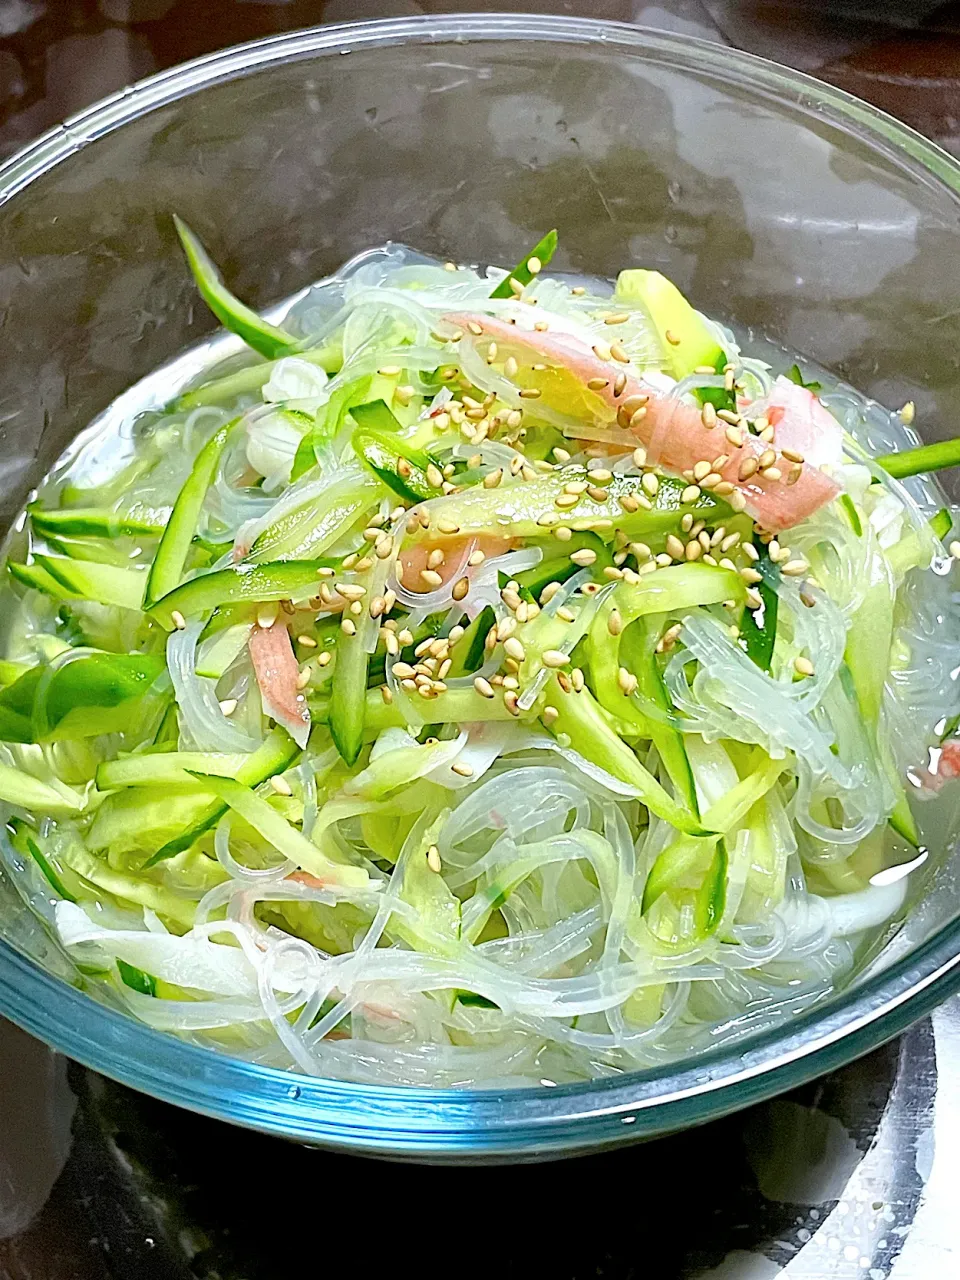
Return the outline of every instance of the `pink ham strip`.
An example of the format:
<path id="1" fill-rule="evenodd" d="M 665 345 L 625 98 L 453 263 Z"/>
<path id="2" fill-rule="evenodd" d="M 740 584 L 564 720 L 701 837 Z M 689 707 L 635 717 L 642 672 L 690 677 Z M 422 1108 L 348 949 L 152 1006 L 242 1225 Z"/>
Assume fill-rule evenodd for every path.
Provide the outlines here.
<path id="1" fill-rule="evenodd" d="M 566 367 L 584 385 L 593 378 L 609 380 L 605 389 L 585 392 L 596 400 L 597 416 L 614 423 L 619 405 L 633 395 L 647 396 L 646 414 L 631 431 L 647 449 L 648 461 L 680 476 L 698 462 L 726 455 L 729 459 L 719 473 L 743 495 L 748 513 L 765 528 L 775 532 L 790 528 L 836 497 L 841 492 L 832 479 L 816 467 L 804 463 L 798 480 L 789 486 L 784 481 L 793 464 L 778 456 L 777 465 L 784 479 L 776 480 L 757 475 L 744 482 L 737 479 L 740 466 L 749 455 L 759 457 L 769 446 L 744 431 L 742 448 L 733 447 L 726 437 L 726 424 L 705 428 L 699 409 L 663 395 L 637 376 L 629 375 L 620 396 L 614 396 L 613 380 L 624 366 L 602 360 L 573 334 L 526 331 L 493 317 L 479 313 L 450 315 L 444 318 L 462 332 L 461 343 L 470 342 L 476 347 L 486 337 L 498 343 L 497 366 L 512 354 L 522 365 L 546 360 Z M 469 325 L 480 326 L 484 335 L 474 336 Z"/>
<path id="2" fill-rule="evenodd" d="M 287 627 L 279 622 L 267 628 L 253 625 L 248 642 L 248 649 L 260 691 L 264 713 L 271 717 L 286 729 L 301 748 L 306 747 L 311 725 L 310 715 L 305 696 L 297 687 L 299 669 Z"/>

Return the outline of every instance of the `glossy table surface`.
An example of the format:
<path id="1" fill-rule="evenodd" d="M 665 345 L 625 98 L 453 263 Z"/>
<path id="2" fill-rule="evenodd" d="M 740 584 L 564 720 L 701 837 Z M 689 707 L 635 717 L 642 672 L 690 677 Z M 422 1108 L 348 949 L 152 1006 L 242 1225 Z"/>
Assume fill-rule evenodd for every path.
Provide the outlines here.
<path id="1" fill-rule="evenodd" d="M 222 1126 L 150 1101 L 68 1064 L 12 1027 L 0 1022 L 0 1280 L 279 1280 L 313 1267 L 363 1275 L 376 1266 L 415 1266 L 420 1275 L 593 1277 L 722 1280 L 853 1280 L 948 1280 L 960 1274 L 956 1197 L 960 1179 L 960 1001 L 958 997 L 894 1044 L 797 1093 L 681 1136 L 580 1161 L 505 1169 L 402 1169 L 308 1151 Z M 317 23 L 446 11 L 530 12 L 590 16 L 682 31 L 784 62 L 866 97 L 960 155 L 960 3 L 914 0 L 534 0 L 516 4 L 427 0 L 0 0 L 0 158 L 102 96 L 153 72 L 223 46 Z"/>

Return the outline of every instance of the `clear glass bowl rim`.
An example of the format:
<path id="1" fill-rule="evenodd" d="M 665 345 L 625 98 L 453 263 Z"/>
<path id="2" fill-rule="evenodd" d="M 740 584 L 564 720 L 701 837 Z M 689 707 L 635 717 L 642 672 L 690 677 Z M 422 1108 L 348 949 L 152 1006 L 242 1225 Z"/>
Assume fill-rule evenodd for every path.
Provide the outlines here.
<path id="1" fill-rule="evenodd" d="M 883 971 L 830 1002 L 731 1049 L 715 1049 L 689 1061 L 581 1084 L 509 1090 L 447 1090 L 373 1086 L 320 1079 L 260 1066 L 189 1045 L 110 1010 L 45 971 L 0 939 L 0 1013 L 70 1057 L 126 1085 L 203 1114 L 310 1144 L 366 1154 L 421 1160 L 534 1159 L 574 1153 L 669 1132 L 748 1106 L 850 1061 L 894 1036 L 960 987 L 960 917 Z M 110 96 L 51 130 L 0 165 L 0 204 L 86 145 L 155 109 L 211 85 L 309 57 L 413 43 L 539 42 L 581 45 L 743 84 L 756 94 L 802 106 L 910 174 L 913 181 L 951 193 L 960 213 L 960 165 L 949 154 L 898 120 L 839 89 L 764 59 L 694 38 L 616 22 L 530 15 L 450 14 L 323 26 L 280 35 L 222 50 L 166 71 Z"/>

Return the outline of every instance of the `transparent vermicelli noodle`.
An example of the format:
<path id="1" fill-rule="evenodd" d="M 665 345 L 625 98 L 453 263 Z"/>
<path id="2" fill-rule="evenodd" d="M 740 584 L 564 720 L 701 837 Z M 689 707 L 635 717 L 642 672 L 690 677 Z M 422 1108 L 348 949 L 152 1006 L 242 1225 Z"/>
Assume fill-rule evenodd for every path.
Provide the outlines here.
<path id="1" fill-rule="evenodd" d="M 199 1045 L 282 1069 L 366 1083 L 500 1088 L 612 1075 L 737 1043 L 826 1001 L 856 975 L 908 916 L 916 868 L 942 856 L 952 780 L 960 775 L 959 596 L 944 498 L 930 470 L 960 461 L 955 442 L 918 454 L 909 411 L 895 414 L 759 339 L 749 343 L 698 312 L 656 271 L 626 270 L 612 284 L 549 273 L 553 232 L 511 271 L 440 262 L 397 244 L 369 250 L 265 320 L 230 295 L 190 229 L 177 225 L 201 294 L 234 336 L 208 341 L 202 378 L 194 355 L 158 371 L 89 426 L 43 484 L 5 543 L 0 661 L 0 789 L 3 868 L 58 942 L 56 970 L 153 1027 Z"/>

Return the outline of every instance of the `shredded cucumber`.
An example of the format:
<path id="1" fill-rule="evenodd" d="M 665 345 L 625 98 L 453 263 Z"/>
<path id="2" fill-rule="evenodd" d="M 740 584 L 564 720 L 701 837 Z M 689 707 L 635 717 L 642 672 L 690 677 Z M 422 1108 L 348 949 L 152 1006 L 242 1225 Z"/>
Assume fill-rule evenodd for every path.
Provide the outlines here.
<path id="1" fill-rule="evenodd" d="M 915 448 L 900 419 L 778 352 L 750 356 L 660 273 L 631 266 L 613 287 L 550 274 L 558 236 L 551 231 L 507 274 L 436 262 L 393 244 L 367 254 L 299 297 L 278 326 L 235 299 L 193 232 L 176 223 L 201 298 L 251 352 L 169 373 L 169 404 L 83 440 L 44 483 L 7 540 L 0 652 L 0 793 L 7 833 L 0 868 L 59 938 L 85 980 L 154 1025 L 263 1064 L 375 1084 L 537 1084 L 652 1067 L 787 1021 L 846 983 L 909 904 L 910 882 L 886 883 L 912 844 L 941 856 L 951 778 L 960 774 L 959 605 L 948 549 L 952 516 L 922 470 L 956 463 L 956 442 Z"/>

